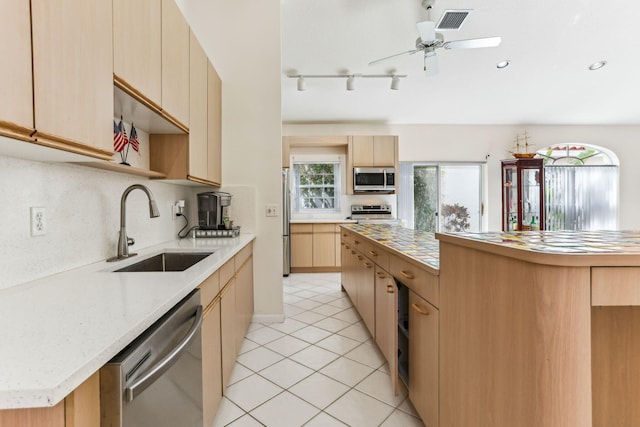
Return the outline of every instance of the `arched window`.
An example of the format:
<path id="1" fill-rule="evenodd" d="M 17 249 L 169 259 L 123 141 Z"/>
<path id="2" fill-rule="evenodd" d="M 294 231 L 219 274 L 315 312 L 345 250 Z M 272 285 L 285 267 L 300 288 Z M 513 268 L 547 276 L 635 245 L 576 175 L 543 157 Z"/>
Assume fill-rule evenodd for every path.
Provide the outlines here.
<path id="1" fill-rule="evenodd" d="M 545 225 L 547 230 L 613 230 L 617 228 L 618 184 L 618 157 L 611 151 L 599 146 L 584 144 L 561 144 L 547 147 L 537 151 L 537 156 L 544 159 L 545 171 Z"/>

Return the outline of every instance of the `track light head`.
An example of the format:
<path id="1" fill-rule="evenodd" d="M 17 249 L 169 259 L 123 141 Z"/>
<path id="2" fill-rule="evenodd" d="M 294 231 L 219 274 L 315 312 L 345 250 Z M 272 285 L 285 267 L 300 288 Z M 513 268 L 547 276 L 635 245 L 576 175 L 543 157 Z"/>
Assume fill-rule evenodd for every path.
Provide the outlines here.
<path id="1" fill-rule="evenodd" d="M 348 91 L 352 91 L 355 90 L 355 85 L 354 76 L 352 75 L 347 77 L 346 88 Z"/>
<path id="2" fill-rule="evenodd" d="M 393 90 L 399 90 L 400 79 L 398 76 L 394 75 L 393 77 L 392 75 L 391 88 Z"/>
<path id="3" fill-rule="evenodd" d="M 306 89 L 306 85 L 304 77 L 300 76 L 299 76 L 297 80 L 297 90 L 300 91 L 305 91 Z"/>

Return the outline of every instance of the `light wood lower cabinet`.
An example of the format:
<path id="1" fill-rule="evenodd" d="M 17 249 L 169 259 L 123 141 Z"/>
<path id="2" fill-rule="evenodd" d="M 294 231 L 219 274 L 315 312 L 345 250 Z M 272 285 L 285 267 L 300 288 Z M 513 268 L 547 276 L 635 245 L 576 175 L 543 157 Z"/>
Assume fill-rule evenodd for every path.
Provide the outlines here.
<path id="1" fill-rule="evenodd" d="M 5 410 L 0 410 L 0 427 L 100 427 L 100 386 L 99 373 L 96 372 L 70 394 L 61 402 L 53 407 Z"/>
<path id="2" fill-rule="evenodd" d="M 425 300 L 412 291 L 409 291 L 409 380 L 408 386 L 410 399 L 426 426 L 439 426 L 439 365 L 438 361 L 439 341 L 439 311 Z"/>
<path id="3" fill-rule="evenodd" d="M 376 325 L 375 336 L 375 340 L 377 344 L 388 363 L 394 394 L 398 395 L 398 338 L 397 334 L 398 310 L 397 287 L 393 278 L 388 272 L 376 267 L 375 290 L 375 321 Z"/>
<path id="4" fill-rule="evenodd" d="M 292 272 L 315 272 L 340 271 L 341 260 L 340 249 L 340 234 L 339 225 L 335 223 L 293 223 L 290 229 L 291 251 L 291 264 Z"/>
<path id="5" fill-rule="evenodd" d="M 357 262 L 356 278 L 357 288 L 356 307 L 366 326 L 372 336 L 375 336 L 375 280 L 374 263 L 363 255 L 358 253 L 356 256 Z"/>
<path id="6" fill-rule="evenodd" d="M 202 326 L 202 354 L 203 376 L 203 415 L 204 425 L 209 426 L 213 424 L 213 421 L 223 393 L 222 381 L 221 332 L 221 308 L 220 299 L 216 298 L 207 308 L 204 314 Z"/>

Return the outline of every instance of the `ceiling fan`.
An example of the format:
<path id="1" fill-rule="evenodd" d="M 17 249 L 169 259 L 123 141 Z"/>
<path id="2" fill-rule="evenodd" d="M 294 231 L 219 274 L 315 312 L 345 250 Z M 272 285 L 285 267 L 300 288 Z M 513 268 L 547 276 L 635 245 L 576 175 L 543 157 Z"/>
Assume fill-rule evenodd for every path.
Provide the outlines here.
<path id="1" fill-rule="evenodd" d="M 438 71 L 438 65 L 436 53 L 436 49 L 443 48 L 447 50 L 492 47 L 500 45 L 502 38 L 498 36 L 492 37 L 451 41 L 444 41 L 443 37 L 440 33 L 436 33 L 436 23 L 432 21 L 417 22 L 417 28 L 420 35 L 416 40 L 415 49 L 393 55 L 370 62 L 369 65 L 371 65 L 397 57 L 405 55 L 412 55 L 419 52 L 424 52 L 424 70 L 427 76 L 435 75 Z"/>

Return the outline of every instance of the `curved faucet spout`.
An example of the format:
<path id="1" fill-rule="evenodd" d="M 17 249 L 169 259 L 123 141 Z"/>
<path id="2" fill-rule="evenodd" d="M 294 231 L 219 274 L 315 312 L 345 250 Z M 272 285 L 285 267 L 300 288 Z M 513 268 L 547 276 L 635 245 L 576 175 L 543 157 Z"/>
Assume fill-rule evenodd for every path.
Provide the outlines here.
<path id="1" fill-rule="evenodd" d="M 134 184 L 125 189 L 121 198 L 120 209 L 120 226 L 117 251 L 117 256 L 108 259 L 107 262 L 110 262 L 123 259 L 137 255 L 136 253 L 129 253 L 128 246 L 134 244 L 134 240 L 128 237 L 126 231 L 126 200 L 130 192 L 136 189 L 142 190 L 147 195 L 149 202 L 149 213 L 151 218 L 159 217 L 160 215 L 158 207 L 152 192 L 145 186 L 140 184 L 139 184 Z"/>

